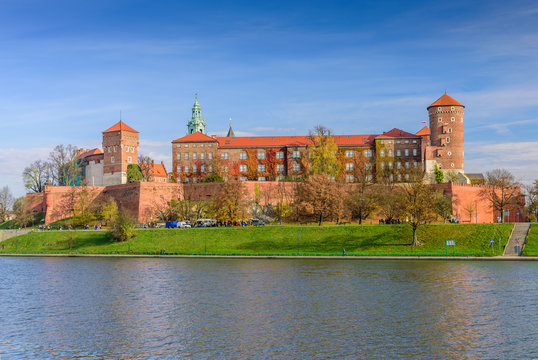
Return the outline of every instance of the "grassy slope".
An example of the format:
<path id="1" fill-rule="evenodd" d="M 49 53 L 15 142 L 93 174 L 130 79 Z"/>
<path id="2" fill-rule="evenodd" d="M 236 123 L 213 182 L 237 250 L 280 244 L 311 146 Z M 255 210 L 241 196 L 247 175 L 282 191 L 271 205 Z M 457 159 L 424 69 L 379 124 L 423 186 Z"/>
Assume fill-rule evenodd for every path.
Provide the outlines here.
<path id="1" fill-rule="evenodd" d="M 267 252 L 297 252 L 297 239 L 299 234 L 299 247 L 301 252 L 334 252 L 340 254 L 345 247 L 348 256 L 355 252 L 410 252 L 411 228 L 406 225 L 346 225 L 344 226 L 290 226 L 280 227 L 276 226 L 236 228 L 160 229 L 138 230 L 137 236 L 130 244 L 131 250 L 137 252 L 166 250 L 168 252 L 183 252 L 204 251 L 204 243 L 207 242 L 207 252 L 231 252 L 235 251 L 252 252 L 262 251 Z M 424 243 L 415 251 L 445 253 L 445 240 L 450 239 L 456 240 L 456 252 L 470 251 L 475 255 L 491 255 L 490 238 L 502 238 L 504 248 L 513 224 L 453 224 L 441 225 L 432 224 L 419 227 L 419 239 Z M 129 243 L 114 243 L 110 241 L 107 233 L 103 231 L 65 231 L 36 232 L 7 240 L 1 243 L 4 247 L 3 251 L 45 251 L 52 252 L 68 250 L 69 237 L 74 236 L 73 250 L 94 252 L 127 251 Z M 498 256 L 498 245 L 495 243 L 494 254 Z"/>
<path id="2" fill-rule="evenodd" d="M 538 224 L 532 224 L 527 239 L 526 243 L 524 247 L 522 255 L 527 256 L 538 256 Z"/>

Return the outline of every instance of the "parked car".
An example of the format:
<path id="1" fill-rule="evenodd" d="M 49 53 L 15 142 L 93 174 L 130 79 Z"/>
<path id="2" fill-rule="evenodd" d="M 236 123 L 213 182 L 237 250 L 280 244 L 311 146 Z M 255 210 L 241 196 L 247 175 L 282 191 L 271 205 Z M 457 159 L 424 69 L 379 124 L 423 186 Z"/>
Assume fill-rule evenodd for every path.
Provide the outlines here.
<path id="1" fill-rule="evenodd" d="M 188 222 L 184 221 L 180 221 L 182 222 L 178 222 L 177 225 L 178 228 L 191 228 L 191 226 Z"/>
<path id="2" fill-rule="evenodd" d="M 264 226 L 265 224 L 262 220 L 256 219 L 251 219 L 249 220 L 250 224 L 250 225 L 255 226 Z"/>
<path id="3" fill-rule="evenodd" d="M 214 226 L 214 225 L 216 222 L 216 220 L 210 219 L 199 219 L 195 222 L 194 226 L 197 227 L 209 227 Z"/>
<path id="4" fill-rule="evenodd" d="M 167 221 L 165 225 L 166 228 L 177 228 L 178 226 L 178 222 L 176 221 Z"/>

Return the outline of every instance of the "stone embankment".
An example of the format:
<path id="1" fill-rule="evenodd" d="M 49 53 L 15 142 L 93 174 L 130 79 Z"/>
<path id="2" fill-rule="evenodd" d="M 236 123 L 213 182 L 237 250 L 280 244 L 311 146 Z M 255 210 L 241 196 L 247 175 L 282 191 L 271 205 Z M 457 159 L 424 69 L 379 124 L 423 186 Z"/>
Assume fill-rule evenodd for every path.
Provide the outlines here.
<path id="1" fill-rule="evenodd" d="M 31 230 L 25 229 L 18 229 L 16 230 L 0 230 L 0 242 L 16 236 L 26 234 L 30 232 L 31 232 Z"/>

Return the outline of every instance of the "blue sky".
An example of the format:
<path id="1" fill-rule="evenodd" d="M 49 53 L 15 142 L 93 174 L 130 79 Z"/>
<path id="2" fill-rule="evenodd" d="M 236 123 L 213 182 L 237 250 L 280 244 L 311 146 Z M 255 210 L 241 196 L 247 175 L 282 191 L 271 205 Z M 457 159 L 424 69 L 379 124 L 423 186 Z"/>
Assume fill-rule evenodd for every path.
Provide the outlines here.
<path id="1" fill-rule="evenodd" d="M 21 173 L 26 165 L 38 158 L 45 159 L 53 145 L 70 143 L 82 147 L 100 147 L 101 132 L 119 120 L 120 109 L 125 122 L 141 132 L 141 152 L 170 164 L 171 141 L 184 135 L 196 91 L 211 134 L 226 132 L 230 116 L 236 134 L 306 134 L 314 125 L 324 124 L 339 134 L 381 133 L 395 127 L 417 132 L 427 119 L 426 107 L 446 91 L 466 106 L 465 127 L 466 172 L 483 172 L 501 166 L 509 169 L 527 183 L 538 177 L 538 4 L 534 1 L 407 1 L 273 1 L 264 3 L 249 1 L 70 1 L 4 0 L 0 2 L 0 186 L 7 185 L 18 195 L 24 194 Z"/>

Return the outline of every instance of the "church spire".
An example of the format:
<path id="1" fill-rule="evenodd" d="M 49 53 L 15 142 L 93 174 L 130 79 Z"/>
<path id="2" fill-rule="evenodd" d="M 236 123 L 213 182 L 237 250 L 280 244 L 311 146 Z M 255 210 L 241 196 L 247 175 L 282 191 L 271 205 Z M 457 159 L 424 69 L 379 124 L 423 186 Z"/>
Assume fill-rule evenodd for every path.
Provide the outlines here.
<path id="1" fill-rule="evenodd" d="M 231 121 L 232 120 L 230 117 L 229 122 L 229 130 L 227 134 L 227 137 L 235 137 L 234 130 L 233 132 Z"/>
<path id="2" fill-rule="evenodd" d="M 206 124 L 204 120 L 202 119 L 201 114 L 201 108 L 199 103 L 198 102 L 197 97 L 198 95 L 196 93 L 195 98 L 195 102 L 193 105 L 192 109 L 192 113 L 190 121 L 188 123 L 188 130 L 187 134 L 191 134 L 196 132 L 200 132 L 204 134 L 205 134 L 205 128 Z"/>

